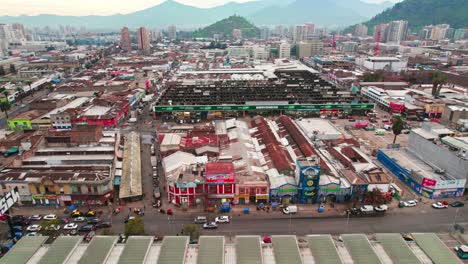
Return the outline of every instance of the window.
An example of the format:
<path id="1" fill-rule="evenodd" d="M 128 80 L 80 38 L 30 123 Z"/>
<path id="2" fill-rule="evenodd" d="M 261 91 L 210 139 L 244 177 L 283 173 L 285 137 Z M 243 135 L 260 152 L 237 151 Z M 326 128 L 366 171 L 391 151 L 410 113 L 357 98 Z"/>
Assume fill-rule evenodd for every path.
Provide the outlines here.
<path id="1" fill-rule="evenodd" d="M 81 193 L 82 192 L 81 187 L 82 186 L 77 186 L 76 189 L 78 193 Z"/>
<path id="2" fill-rule="evenodd" d="M 245 190 L 244 188 L 239 188 L 239 192 L 240 194 L 244 194 Z"/>
<path id="3" fill-rule="evenodd" d="M 261 188 L 261 192 L 262 194 L 266 194 L 267 192 L 267 188 Z"/>
<path id="4" fill-rule="evenodd" d="M 232 185 L 228 184 L 229 185 L 225 185 L 224 188 L 224 192 L 227 193 L 231 193 L 232 191 Z"/>
<path id="5" fill-rule="evenodd" d="M 88 193 L 92 193 L 92 187 L 88 185 L 87 188 Z"/>
<path id="6" fill-rule="evenodd" d="M 96 193 L 97 195 L 98 191 L 98 187 L 96 186 L 94 186 L 93 189 L 94 189 L 94 193 Z"/>

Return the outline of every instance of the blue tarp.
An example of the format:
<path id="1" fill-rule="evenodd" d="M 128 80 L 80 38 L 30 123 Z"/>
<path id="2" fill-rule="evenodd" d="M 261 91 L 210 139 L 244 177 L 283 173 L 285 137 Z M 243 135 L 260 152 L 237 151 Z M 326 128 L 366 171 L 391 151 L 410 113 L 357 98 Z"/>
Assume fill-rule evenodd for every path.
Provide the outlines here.
<path id="1" fill-rule="evenodd" d="M 78 207 L 77 206 L 73 204 L 74 205 L 70 205 L 69 208 L 69 210 L 74 210 Z"/>

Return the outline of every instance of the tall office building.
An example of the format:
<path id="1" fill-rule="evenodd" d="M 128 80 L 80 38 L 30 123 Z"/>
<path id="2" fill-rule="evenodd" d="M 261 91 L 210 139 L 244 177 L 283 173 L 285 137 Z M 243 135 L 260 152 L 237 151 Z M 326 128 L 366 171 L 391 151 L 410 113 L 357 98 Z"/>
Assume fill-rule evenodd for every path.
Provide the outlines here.
<path id="1" fill-rule="evenodd" d="M 168 38 L 172 40 L 173 40 L 177 39 L 177 35 L 176 26 L 174 25 L 170 25 L 168 28 Z"/>
<path id="2" fill-rule="evenodd" d="M 294 26 L 293 32 L 292 37 L 293 35 L 293 41 L 295 42 L 299 42 L 303 40 L 307 39 L 307 27 L 304 25 L 296 25 L 298 26 Z"/>
<path id="3" fill-rule="evenodd" d="M 389 23 L 388 32 L 386 38 L 386 42 L 394 42 L 398 43 L 401 41 L 406 40 L 406 39 L 408 32 L 408 21 L 400 20 L 398 21 L 393 21 Z"/>
<path id="4" fill-rule="evenodd" d="M 128 28 L 126 27 L 125 27 L 121 29 L 121 46 L 122 50 L 127 51 L 131 51 L 131 46 L 130 33 Z"/>
<path id="5" fill-rule="evenodd" d="M 261 39 L 266 40 L 268 40 L 270 37 L 270 29 L 267 27 L 263 27 L 261 30 Z"/>
<path id="6" fill-rule="evenodd" d="M 283 42 L 279 45 L 278 58 L 287 58 L 289 59 L 291 55 L 291 46 L 290 44 L 286 42 Z"/>
<path id="7" fill-rule="evenodd" d="M 275 35 L 281 37 L 283 37 L 285 34 L 285 28 L 281 25 L 279 25 L 275 27 Z"/>
<path id="8" fill-rule="evenodd" d="M 355 31 L 355 36 L 360 37 L 366 37 L 368 34 L 368 27 L 366 25 L 362 24 L 358 24 L 357 26 L 356 24 Z"/>
<path id="9" fill-rule="evenodd" d="M 315 25 L 312 23 L 307 23 L 303 24 L 305 25 L 307 32 L 306 38 L 314 34 L 315 32 Z"/>
<path id="10" fill-rule="evenodd" d="M 386 42 L 387 36 L 388 34 L 389 24 L 379 24 L 381 25 L 376 25 L 374 28 L 374 33 L 373 38 L 374 36 L 374 41 L 377 41 L 378 37 L 378 33 L 380 32 L 380 42 Z"/>
<path id="11" fill-rule="evenodd" d="M 141 50 L 144 52 L 149 52 L 150 50 L 150 38 L 148 30 L 144 27 L 140 27 L 138 30 L 137 34 L 138 40 L 138 44 L 139 50 Z"/>

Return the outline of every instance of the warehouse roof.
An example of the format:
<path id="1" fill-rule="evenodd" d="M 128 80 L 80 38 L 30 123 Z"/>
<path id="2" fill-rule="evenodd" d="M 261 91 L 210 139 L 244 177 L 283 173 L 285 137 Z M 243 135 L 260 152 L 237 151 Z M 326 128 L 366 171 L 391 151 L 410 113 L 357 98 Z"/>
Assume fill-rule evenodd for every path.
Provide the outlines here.
<path id="1" fill-rule="evenodd" d="M 342 235 L 346 248 L 348 249 L 352 258 L 355 263 L 381 263 L 380 259 L 379 259 L 366 236 L 362 234 L 346 234 Z"/>
<path id="2" fill-rule="evenodd" d="M 49 248 L 43 257 L 40 259 L 39 264 L 61 264 L 66 263 L 68 258 L 70 257 L 74 250 L 84 238 L 80 236 L 59 236 Z"/>
<path id="3" fill-rule="evenodd" d="M 237 264 L 246 264 L 255 263 L 262 264 L 263 262 L 262 253 L 260 245 L 260 236 L 236 236 L 236 254 Z"/>
<path id="4" fill-rule="evenodd" d="M 200 264 L 220 264 L 224 263 L 224 237 L 220 236 L 201 236 L 199 240 L 199 245 L 197 263 Z"/>
<path id="5" fill-rule="evenodd" d="M 393 234 L 377 234 L 376 237 L 383 247 L 386 253 L 387 253 L 394 263 L 415 264 L 419 264 L 420 262 L 416 256 L 414 255 L 409 247 L 403 239 L 400 234 L 391 233 Z"/>
<path id="6" fill-rule="evenodd" d="M 189 240 L 189 237 L 185 237 L 165 236 L 163 241 L 159 258 L 157 264 L 184 264 L 187 249 Z"/>
<path id="7" fill-rule="evenodd" d="M 297 241 L 295 236 L 289 235 L 283 236 L 273 236 L 272 239 L 274 255 L 276 263 L 281 264 L 302 264 L 302 261 Z"/>
<path id="8" fill-rule="evenodd" d="M 325 264 L 341 264 L 341 261 L 336 249 L 336 247 L 330 235 L 308 235 L 307 238 L 308 244 L 316 263 Z"/>
<path id="9" fill-rule="evenodd" d="M 29 237 L 25 236 L 18 241 L 17 244 L 0 259 L 0 264 L 9 264 L 13 263 L 18 264 L 26 264 L 37 250 L 38 250 L 48 237 L 44 236 L 34 237 Z"/>
<path id="10" fill-rule="evenodd" d="M 460 262 L 452 251 L 438 238 L 436 234 L 432 233 L 413 233 L 415 240 L 418 245 L 430 258 L 434 264 L 459 264 Z"/>
<path id="11" fill-rule="evenodd" d="M 129 237 L 122 252 L 118 264 L 123 264 L 144 263 L 145 260 L 152 242 L 153 242 L 153 238 L 148 236 L 133 236 Z"/>
<path id="12" fill-rule="evenodd" d="M 117 237 L 111 236 L 95 236 L 91 241 L 88 246 L 86 250 L 80 259 L 78 264 L 98 264 L 105 263 L 106 260 L 117 240 Z"/>

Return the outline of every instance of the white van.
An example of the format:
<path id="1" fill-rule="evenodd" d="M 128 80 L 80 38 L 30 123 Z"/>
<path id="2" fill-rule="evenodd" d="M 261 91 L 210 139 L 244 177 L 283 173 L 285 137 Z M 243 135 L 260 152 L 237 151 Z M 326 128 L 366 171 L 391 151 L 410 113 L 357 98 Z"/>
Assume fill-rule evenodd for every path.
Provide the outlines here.
<path id="1" fill-rule="evenodd" d="M 298 209 L 297 206 L 293 205 L 289 205 L 291 206 L 288 206 L 284 208 L 283 209 L 283 213 L 286 214 L 293 214 L 297 213 Z"/>

